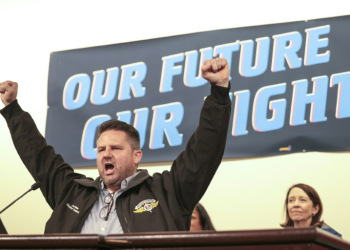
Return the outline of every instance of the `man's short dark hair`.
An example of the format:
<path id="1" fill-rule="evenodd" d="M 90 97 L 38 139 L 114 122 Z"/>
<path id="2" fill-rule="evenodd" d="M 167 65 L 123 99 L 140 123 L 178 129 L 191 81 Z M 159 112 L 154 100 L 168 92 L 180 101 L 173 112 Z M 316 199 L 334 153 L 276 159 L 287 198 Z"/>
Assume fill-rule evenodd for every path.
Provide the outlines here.
<path id="1" fill-rule="evenodd" d="M 133 151 L 134 150 L 139 150 L 140 148 L 140 138 L 139 133 L 133 126 L 119 120 L 115 119 L 111 119 L 99 125 L 97 131 L 97 140 L 98 140 L 101 134 L 106 131 L 110 130 L 121 131 L 126 133 L 127 137 L 128 140 Z"/>

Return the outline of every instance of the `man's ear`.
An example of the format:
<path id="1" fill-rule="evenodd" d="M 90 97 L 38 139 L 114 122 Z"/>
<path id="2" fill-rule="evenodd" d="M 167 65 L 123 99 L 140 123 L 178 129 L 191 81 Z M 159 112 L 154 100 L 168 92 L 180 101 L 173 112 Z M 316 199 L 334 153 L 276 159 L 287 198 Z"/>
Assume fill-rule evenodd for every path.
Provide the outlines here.
<path id="1" fill-rule="evenodd" d="M 141 150 L 134 150 L 133 153 L 134 163 L 137 164 L 141 161 L 142 155 L 143 154 Z"/>

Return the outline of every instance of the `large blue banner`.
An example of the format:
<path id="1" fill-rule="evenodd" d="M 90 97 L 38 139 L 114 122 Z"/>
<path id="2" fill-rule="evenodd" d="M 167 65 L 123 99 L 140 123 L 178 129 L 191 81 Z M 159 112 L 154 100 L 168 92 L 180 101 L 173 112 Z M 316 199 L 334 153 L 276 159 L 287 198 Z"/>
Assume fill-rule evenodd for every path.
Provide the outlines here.
<path id="1" fill-rule="evenodd" d="M 112 118 L 120 119 L 135 126 L 140 133 L 142 149 L 144 153 L 142 162 L 168 161 L 173 160 L 184 148 L 187 141 L 198 125 L 199 113 L 205 97 L 210 91 L 210 85 L 200 75 L 200 68 L 204 60 L 216 57 L 225 57 L 230 65 L 231 96 L 233 108 L 226 149 L 224 157 L 244 157 L 262 155 L 273 155 L 297 152 L 349 150 L 347 131 L 350 126 L 350 51 L 348 47 L 350 36 L 348 30 L 350 23 L 350 16 L 250 27 L 220 30 L 112 45 L 55 52 L 51 53 L 48 84 L 48 109 L 46 129 L 46 140 L 73 166 L 88 166 L 95 165 L 96 153 L 96 128 L 102 122 Z"/>

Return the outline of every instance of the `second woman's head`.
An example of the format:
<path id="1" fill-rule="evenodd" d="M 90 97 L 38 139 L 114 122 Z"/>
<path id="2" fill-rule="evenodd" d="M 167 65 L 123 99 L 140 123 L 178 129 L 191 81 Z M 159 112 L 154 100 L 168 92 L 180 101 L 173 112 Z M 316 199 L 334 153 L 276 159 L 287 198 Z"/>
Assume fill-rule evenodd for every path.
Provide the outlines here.
<path id="1" fill-rule="evenodd" d="M 286 198 L 285 203 L 285 211 L 286 221 L 281 226 L 286 227 L 290 226 L 299 227 L 318 226 L 319 227 L 322 225 L 321 218 L 323 210 L 322 203 L 320 198 L 317 192 L 311 186 L 304 184 L 296 184 L 289 188 Z"/>

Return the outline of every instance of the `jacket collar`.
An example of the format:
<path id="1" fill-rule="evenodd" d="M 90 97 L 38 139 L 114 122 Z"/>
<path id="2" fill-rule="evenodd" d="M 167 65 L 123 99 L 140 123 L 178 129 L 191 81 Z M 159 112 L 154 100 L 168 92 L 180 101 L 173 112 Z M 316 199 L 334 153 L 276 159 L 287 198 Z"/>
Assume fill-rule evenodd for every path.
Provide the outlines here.
<path id="1" fill-rule="evenodd" d="M 101 178 L 99 177 L 98 177 L 94 180 L 90 178 L 78 179 L 74 179 L 74 182 L 86 187 L 92 187 L 98 190 L 100 190 L 100 182 Z M 149 176 L 148 171 L 144 169 L 142 169 L 138 170 L 139 174 L 131 181 L 126 190 L 141 184 L 144 181 L 149 178 Z"/>
<path id="2" fill-rule="evenodd" d="M 136 186 L 141 184 L 143 182 L 150 177 L 147 170 L 143 169 L 138 170 L 139 174 L 131 181 L 127 188 L 128 189 L 129 189 Z"/>

